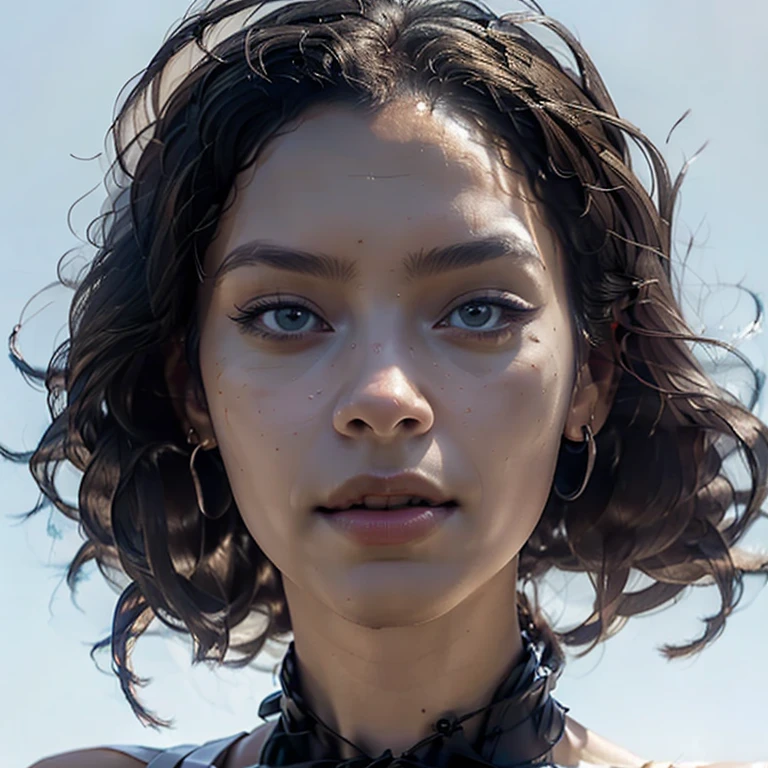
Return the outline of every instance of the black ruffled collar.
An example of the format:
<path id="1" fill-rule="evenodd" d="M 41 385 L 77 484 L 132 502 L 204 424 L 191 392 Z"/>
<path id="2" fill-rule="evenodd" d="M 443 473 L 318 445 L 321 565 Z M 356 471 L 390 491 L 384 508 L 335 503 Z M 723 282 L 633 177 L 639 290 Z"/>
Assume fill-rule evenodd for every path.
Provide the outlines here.
<path id="1" fill-rule="evenodd" d="M 264 719 L 279 712 L 280 718 L 262 749 L 259 766 L 284 766 L 294 768 L 505 768 L 552 765 L 552 749 L 563 736 L 567 710 L 551 694 L 562 669 L 545 665 L 541 658 L 553 658 L 523 630 L 525 655 L 501 683 L 487 706 L 458 717 L 443 717 L 433 725 L 434 732 L 398 756 L 387 750 L 377 757 L 371 756 L 333 730 L 312 713 L 302 696 L 294 643 L 290 643 L 281 667 L 280 678 L 281 690 L 265 698 L 260 705 L 259 714 Z M 475 717 L 483 717 L 483 723 L 474 744 L 470 744 L 463 732 L 462 722 Z M 341 746 L 345 743 L 353 746 L 360 755 L 352 758 L 342 758 Z"/>

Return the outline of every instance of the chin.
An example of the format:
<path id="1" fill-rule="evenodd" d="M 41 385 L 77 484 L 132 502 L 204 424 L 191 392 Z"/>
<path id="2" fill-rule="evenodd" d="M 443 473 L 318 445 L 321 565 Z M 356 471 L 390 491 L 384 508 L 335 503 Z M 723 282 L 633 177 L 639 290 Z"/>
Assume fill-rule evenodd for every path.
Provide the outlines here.
<path id="1" fill-rule="evenodd" d="M 335 606 L 334 610 L 343 618 L 353 624 L 370 629 L 378 629 L 411 627 L 429 623 L 448 612 L 434 604 L 428 605 L 407 605 L 394 601 L 389 605 L 382 605 L 372 606 L 364 604 L 357 606 L 351 606 L 347 604 L 339 608 Z"/>
<path id="2" fill-rule="evenodd" d="M 372 563 L 356 567 L 345 584 L 338 584 L 323 601 L 336 613 L 352 623 L 374 629 L 410 626 L 427 623 L 449 612 L 464 598 L 466 590 L 454 571 L 452 580 L 444 569 L 438 569 L 434 566 L 398 560 Z"/>

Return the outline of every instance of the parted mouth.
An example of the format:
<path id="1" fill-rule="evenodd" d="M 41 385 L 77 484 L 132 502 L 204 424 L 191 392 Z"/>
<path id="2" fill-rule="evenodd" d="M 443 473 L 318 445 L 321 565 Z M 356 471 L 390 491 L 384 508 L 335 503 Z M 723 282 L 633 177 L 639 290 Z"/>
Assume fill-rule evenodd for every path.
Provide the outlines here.
<path id="1" fill-rule="evenodd" d="M 393 476 L 359 475 L 345 482 L 329 495 L 322 505 L 316 507 L 316 511 L 327 512 L 342 511 L 352 509 L 369 509 L 376 510 L 398 508 L 413 506 L 458 506 L 458 501 L 441 488 L 439 484 L 421 474 L 413 473 L 403 473 Z"/>
<path id="2" fill-rule="evenodd" d="M 443 502 L 418 497 L 399 495 L 387 496 L 367 495 L 359 503 L 355 503 L 344 507 L 329 508 L 325 507 L 318 507 L 318 511 L 329 512 L 333 512 L 344 511 L 352 509 L 362 509 L 377 510 L 410 507 L 452 507 L 457 506 L 457 502 L 450 500 Z"/>

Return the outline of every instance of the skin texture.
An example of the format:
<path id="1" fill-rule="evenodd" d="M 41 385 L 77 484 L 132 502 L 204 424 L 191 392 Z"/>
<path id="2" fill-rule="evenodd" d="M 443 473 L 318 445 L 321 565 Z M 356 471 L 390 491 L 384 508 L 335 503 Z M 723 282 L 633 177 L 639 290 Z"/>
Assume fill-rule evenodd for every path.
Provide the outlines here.
<path id="1" fill-rule="evenodd" d="M 520 175 L 509 170 L 480 134 L 457 115 L 411 100 L 399 101 L 372 115 L 342 106 L 323 106 L 304 115 L 297 128 L 274 139 L 253 168 L 238 180 L 234 199 L 205 258 L 206 279 L 199 287 L 200 353 L 204 398 L 186 381 L 179 417 L 209 445 L 218 444 L 242 518 L 259 546 L 282 573 L 304 685 L 311 706 L 331 726 L 375 756 L 388 747 L 396 754 L 427 735 L 437 717 L 482 706 L 522 651 L 514 600 L 518 553 L 538 521 L 550 491 L 562 436 L 581 441 L 584 423 L 598 433 L 611 404 L 613 381 L 610 370 L 588 355 L 577 371 L 577 339 L 569 306 L 562 250 Z M 416 469 L 442 486 L 461 505 L 429 539 L 396 547 L 374 548 L 355 545 L 313 511 L 339 484 L 359 473 L 389 474 Z M 410 280 L 401 260 L 409 254 L 491 236 L 515 237 L 535 249 L 536 260 L 502 259 Z M 239 266 L 215 281 L 214 273 L 233 249 L 255 240 L 354 262 L 344 283 L 261 265 Z M 270 310 L 252 322 L 282 334 L 283 341 L 261 339 L 232 320 L 258 299 L 278 294 L 288 304 L 295 298 L 308 306 L 305 316 Z M 476 320 L 465 304 L 502 297 L 526 304 L 529 312 L 512 318 L 482 303 Z M 166 375 L 172 388 L 185 379 L 180 355 L 170 359 Z M 507 328 L 498 339 L 465 336 L 472 323 L 484 331 Z M 513 170 L 523 170 L 514 156 L 507 159 Z"/>

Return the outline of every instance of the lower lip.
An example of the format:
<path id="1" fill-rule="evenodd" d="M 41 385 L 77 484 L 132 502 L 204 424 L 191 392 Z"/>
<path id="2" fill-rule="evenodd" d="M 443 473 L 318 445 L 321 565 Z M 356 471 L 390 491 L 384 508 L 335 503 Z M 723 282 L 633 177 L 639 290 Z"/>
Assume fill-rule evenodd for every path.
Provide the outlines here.
<path id="1" fill-rule="evenodd" d="M 367 546 L 398 545 L 420 540 L 432 534 L 440 525 L 458 507 L 452 506 L 438 506 L 432 507 L 415 506 L 386 510 L 367 510 L 355 509 L 336 512 L 321 512 L 332 526 L 358 543 Z"/>

